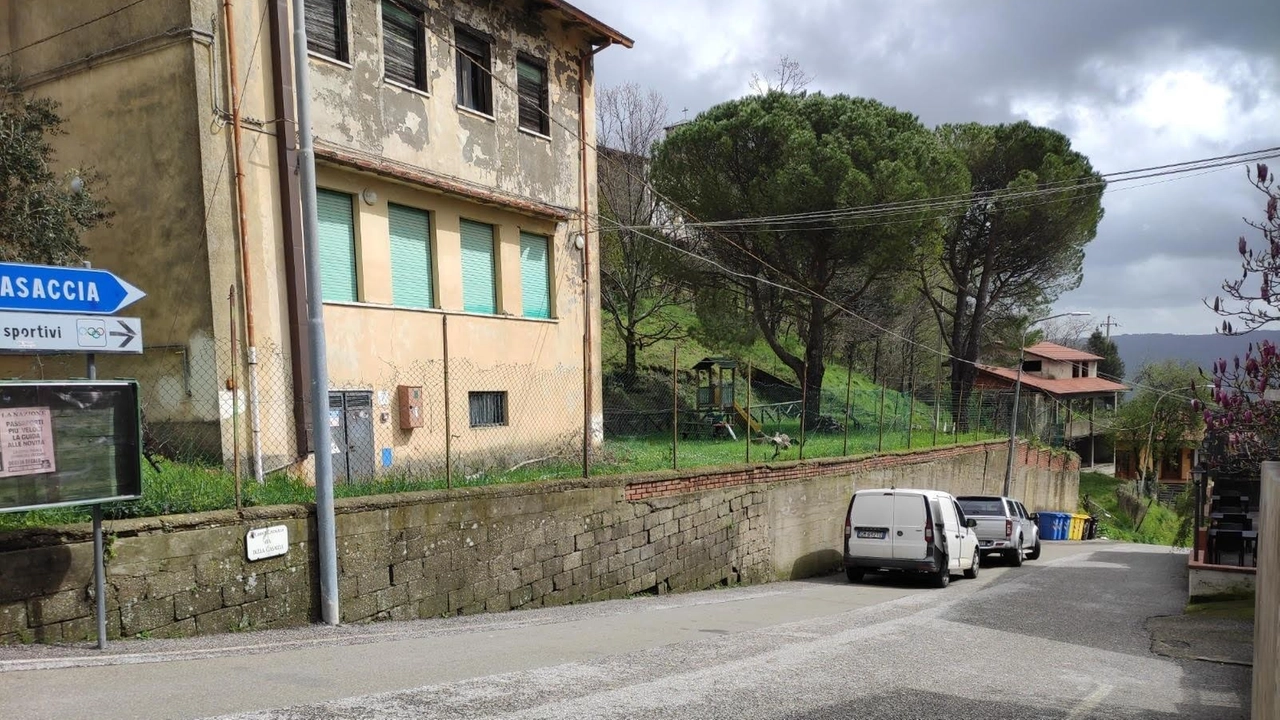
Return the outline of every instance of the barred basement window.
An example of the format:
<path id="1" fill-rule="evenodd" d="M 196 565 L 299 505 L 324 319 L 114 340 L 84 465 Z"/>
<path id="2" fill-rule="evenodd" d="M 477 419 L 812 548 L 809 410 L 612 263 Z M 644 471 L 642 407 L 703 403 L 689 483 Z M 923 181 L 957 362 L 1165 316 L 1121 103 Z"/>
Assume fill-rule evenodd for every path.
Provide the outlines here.
<path id="1" fill-rule="evenodd" d="M 383 49 L 384 57 L 384 75 L 386 79 L 405 86 L 421 90 L 426 90 L 425 53 L 425 37 L 422 13 L 390 0 L 382 0 Z"/>
<path id="2" fill-rule="evenodd" d="M 307 45 L 309 51 L 344 62 L 348 62 L 346 0 L 305 0 L 305 27 L 307 35 Z"/>
<path id="3" fill-rule="evenodd" d="M 507 416 L 507 393 L 502 391 L 469 392 L 470 418 L 470 427 L 503 426 L 508 425 Z"/>
<path id="4" fill-rule="evenodd" d="M 517 58 L 517 87 L 519 98 L 519 127 L 544 135 L 549 135 L 548 96 L 547 70 L 545 64 L 522 55 Z"/>
<path id="5" fill-rule="evenodd" d="M 455 27 L 455 34 L 457 77 L 457 105 L 492 116 L 491 71 L 490 42 L 476 33 L 462 27 Z"/>

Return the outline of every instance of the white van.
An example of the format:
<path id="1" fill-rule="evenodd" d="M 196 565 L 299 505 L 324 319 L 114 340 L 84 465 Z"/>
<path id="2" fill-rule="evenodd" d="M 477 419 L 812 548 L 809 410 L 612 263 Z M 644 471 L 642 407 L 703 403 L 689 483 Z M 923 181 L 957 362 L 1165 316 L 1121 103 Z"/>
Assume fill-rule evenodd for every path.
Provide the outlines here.
<path id="1" fill-rule="evenodd" d="M 866 571 L 903 570 L 928 574 L 936 587 L 947 587 L 952 573 L 975 579 L 979 571 L 980 555 L 978 539 L 972 528 L 976 526 L 976 521 L 967 518 L 953 496 L 943 491 L 911 489 L 877 489 L 859 491 L 851 498 L 845 521 L 844 536 L 844 565 L 849 582 L 859 582 Z"/>

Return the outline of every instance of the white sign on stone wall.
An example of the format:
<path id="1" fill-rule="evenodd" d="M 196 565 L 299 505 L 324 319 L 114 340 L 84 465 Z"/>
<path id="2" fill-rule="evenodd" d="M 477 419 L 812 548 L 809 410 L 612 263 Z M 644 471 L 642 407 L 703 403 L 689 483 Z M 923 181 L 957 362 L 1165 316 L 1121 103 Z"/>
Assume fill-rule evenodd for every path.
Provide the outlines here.
<path id="1" fill-rule="evenodd" d="M 284 555 L 288 552 L 288 530 L 286 525 L 280 525 L 251 530 L 246 534 L 246 551 L 248 560 L 255 561 L 277 556 Z"/>

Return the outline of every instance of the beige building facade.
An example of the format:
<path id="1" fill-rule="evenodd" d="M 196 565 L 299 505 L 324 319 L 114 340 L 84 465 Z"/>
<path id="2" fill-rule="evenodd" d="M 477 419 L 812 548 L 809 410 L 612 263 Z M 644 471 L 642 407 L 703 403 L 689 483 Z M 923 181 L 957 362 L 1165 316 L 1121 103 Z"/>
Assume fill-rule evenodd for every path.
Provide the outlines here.
<path id="1" fill-rule="evenodd" d="M 352 478 L 433 469 L 449 459 L 465 473 L 569 454 L 601 436 L 593 55 L 612 44 L 630 47 L 631 40 L 565 2 L 460 0 L 306 0 L 320 226 L 318 241 L 338 475 Z M 145 353 L 101 358 L 100 375 L 139 377 L 152 445 L 168 455 L 187 455 L 255 469 L 307 468 L 310 415 L 300 187 L 298 183 L 289 0 L 103 0 L 6 0 L 0 3 L 0 46 L 25 90 L 59 101 L 67 134 L 56 139 L 59 165 L 94 168 L 103 175 L 115 220 L 85 236 L 93 265 L 113 270 L 149 295 L 126 312 L 143 318 Z M 52 358 L 39 372 L 56 375 Z"/>

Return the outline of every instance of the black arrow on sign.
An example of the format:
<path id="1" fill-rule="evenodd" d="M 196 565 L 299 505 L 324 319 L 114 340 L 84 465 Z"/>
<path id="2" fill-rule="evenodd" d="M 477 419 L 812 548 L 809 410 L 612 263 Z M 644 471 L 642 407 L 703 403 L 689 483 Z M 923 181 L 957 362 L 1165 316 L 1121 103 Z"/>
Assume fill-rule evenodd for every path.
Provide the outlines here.
<path id="1" fill-rule="evenodd" d="M 118 347 L 123 348 L 127 346 L 136 336 L 136 334 L 132 328 L 122 320 L 118 320 L 119 325 L 123 328 L 124 332 L 114 331 L 110 331 L 109 335 L 113 337 L 122 337 L 124 338 Z"/>

